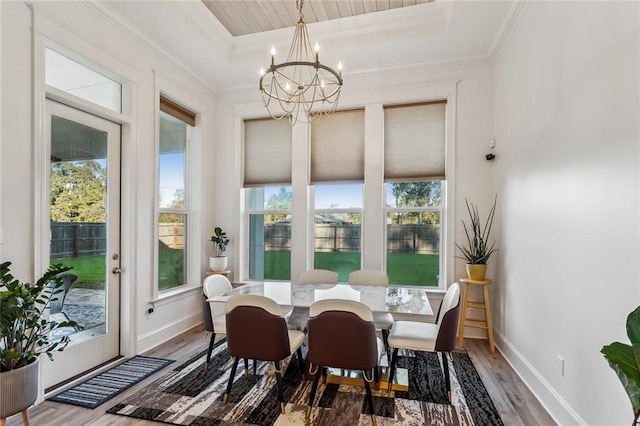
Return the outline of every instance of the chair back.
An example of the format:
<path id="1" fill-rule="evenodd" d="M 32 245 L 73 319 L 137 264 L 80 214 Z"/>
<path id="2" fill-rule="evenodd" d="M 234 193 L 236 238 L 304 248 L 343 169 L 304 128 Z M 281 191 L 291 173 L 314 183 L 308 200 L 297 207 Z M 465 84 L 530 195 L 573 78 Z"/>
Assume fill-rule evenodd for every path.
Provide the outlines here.
<path id="1" fill-rule="evenodd" d="M 310 318 L 307 324 L 308 334 L 308 360 L 315 365 L 338 368 L 358 370 L 367 370 L 376 367 L 378 363 L 378 346 L 372 312 L 366 305 L 355 301 L 336 299 L 326 299 L 312 304 L 310 308 Z"/>
<path id="2" fill-rule="evenodd" d="M 50 301 L 50 313 L 52 314 L 62 312 L 64 302 L 71 287 L 74 284 L 78 277 L 77 275 L 69 272 L 59 273 L 58 277 L 62 279 L 62 285 L 56 289 L 54 289 L 54 284 L 53 280 L 50 284 L 52 291 L 52 297 Z"/>
<path id="3" fill-rule="evenodd" d="M 226 324 L 227 344 L 230 356 L 234 357 L 270 361 L 279 361 L 284 359 L 291 353 L 288 330 L 285 319 L 281 316 L 279 306 L 274 300 L 258 295 L 243 294 L 232 296 L 227 302 Z"/>
<path id="4" fill-rule="evenodd" d="M 348 278 L 348 284 L 355 285 L 384 286 L 388 286 L 389 282 L 388 277 L 386 273 L 382 271 L 369 269 L 362 269 L 351 272 Z"/>
<path id="5" fill-rule="evenodd" d="M 214 332 L 213 322 L 213 318 L 224 314 L 226 310 L 224 303 L 207 302 L 208 298 L 219 296 L 233 288 L 229 280 L 224 275 L 215 274 L 206 277 L 203 284 L 202 306 L 204 321 L 204 327 L 206 331 Z"/>
<path id="6" fill-rule="evenodd" d="M 438 328 L 438 332 L 435 345 L 435 351 L 451 351 L 455 349 L 456 343 L 456 337 L 460 312 L 460 288 L 458 283 L 453 283 L 448 289 L 444 297 L 439 311 L 437 320 Z"/>
<path id="7" fill-rule="evenodd" d="M 312 269 L 304 272 L 301 276 L 299 280 L 299 284 L 336 284 L 340 281 L 337 273 L 333 271 L 324 269 Z"/>

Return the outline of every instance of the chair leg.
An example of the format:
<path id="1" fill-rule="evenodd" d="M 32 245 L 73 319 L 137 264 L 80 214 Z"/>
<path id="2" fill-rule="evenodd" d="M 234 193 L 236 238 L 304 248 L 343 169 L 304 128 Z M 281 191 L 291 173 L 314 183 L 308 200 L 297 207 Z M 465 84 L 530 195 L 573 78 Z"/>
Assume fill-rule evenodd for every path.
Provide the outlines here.
<path id="1" fill-rule="evenodd" d="M 391 391 L 397 362 L 398 352 L 398 348 L 394 348 L 393 353 L 392 351 L 391 363 L 389 368 L 388 383 L 388 391 Z"/>
<path id="2" fill-rule="evenodd" d="M 256 364 L 257 364 L 257 360 L 255 358 L 253 361 L 253 373 L 254 377 L 257 373 L 256 374 L 257 369 Z"/>
<path id="3" fill-rule="evenodd" d="M 374 368 L 374 381 L 376 386 L 376 390 L 380 388 L 380 380 L 379 367 L 377 364 Z"/>
<path id="4" fill-rule="evenodd" d="M 22 411 L 22 415 L 23 421 L 24 426 L 30 426 L 29 418 L 27 409 L 26 409 Z"/>
<path id="5" fill-rule="evenodd" d="M 305 372 L 305 368 L 304 361 L 301 348 L 298 348 L 296 351 L 297 356 L 301 373 L 304 374 Z"/>
<path id="6" fill-rule="evenodd" d="M 321 370 L 323 369 L 321 367 L 320 370 L 316 372 L 313 379 L 308 406 L 306 412 L 306 416 L 309 417 L 312 409 L 318 384 L 320 377 L 322 374 Z"/>
<path id="7" fill-rule="evenodd" d="M 204 372 L 206 373 L 210 364 L 210 362 L 215 340 L 215 333 L 211 333 L 211 335 L 208 349 L 206 361 L 204 365 Z"/>
<path id="8" fill-rule="evenodd" d="M 381 329 L 381 332 L 386 355 L 387 356 L 387 360 L 390 364 L 390 357 L 388 341 L 389 330 L 385 329 Z"/>
<path id="9" fill-rule="evenodd" d="M 369 383 L 365 378 L 364 380 L 364 384 L 366 392 L 368 402 L 371 413 L 372 422 L 374 426 L 377 426 L 377 423 L 374 409 L 373 398 L 371 388 Z"/>
<path id="10" fill-rule="evenodd" d="M 280 402 L 280 406 L 282 414 L 285 414 L 285 406 L 283 394 L 283 389 L 280 366 L 280 362 L 278 361 L 274 361 L 275 372 L 278 390 L 278 398 Z"/>
<path id="11" fill-rule="evenodd" d="M 244 358 L 244 373 L 245 377 L 248 377 L 249 365 L 249 360 L 246 358 Z"/>
<path id="12" fill-rule="evenodd" d="M 226 405 L 233 383 L 237 367 L 239 360 L 239 358 L 235 358 L 233 363 L 229 380 L 226 391 L 223 398 L 223 404 L 225 404 Z"/>
<path id="13" fill-rule="evenodd" d="M 446 387 L 449 403 L 451 403 L 451 392 L 450 375 L 448 365 L 448 359 L 447 354 L 446 352 L 442 352 L 443 371 L 444 373 Z"/>

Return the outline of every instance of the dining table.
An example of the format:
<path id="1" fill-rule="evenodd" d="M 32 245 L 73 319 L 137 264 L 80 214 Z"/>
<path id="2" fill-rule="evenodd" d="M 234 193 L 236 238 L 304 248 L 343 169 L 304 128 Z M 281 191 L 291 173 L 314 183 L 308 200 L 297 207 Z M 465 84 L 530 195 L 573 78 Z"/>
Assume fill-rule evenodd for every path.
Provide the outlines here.
<path id="1" fill-rule="evenodd" d="M 234 288 L 220 295 L 207 299 L 210 303 L 226 303 L 231 297 L 241 294 L 249 294 L 265 296 L 277 302 L 283 313 L 289 318 L 288 323 L 295 328 L 304 329 L 308 315 L 308 308 L 316 301 L 328 299 L 341 299 L 358 301 L 366 305 L 373 311 L 426 316 L 432 316 L 433 312 L 425 287 L 411 286 L 373 286 L 351 285 L 346 283 L 330 284 L 299 284 L 290 282 L 274 281 L 251 281 L 246 283 L 234 283 Z M 351 371 L 346 373 L 344 370 L 332 373 L 330 369 L 326 379 L 328 383 L 362 385 L 362 377 L 359 372 Z M 408 370 L 399 367 L 391 387 L 393 391 L 408 391 Z M 386 389 L 388 385 L 387 374 L 388 360 L 384 355 L 379 362 L 382 372 L 379 384 L 380 389 Z"/>
<path id="2" fill-rule="evenodd" d="M 211 302 L 226 302 L 230 297 L 240 294 L 252 294 L 266 296 L 277 302 L 282 307 L 309 307 L 316 301 L 327 299 L 341 299 L 358 301 L 366 305 L 373 311 L 396 313 L 400 314 L 433 315 L 433 311 L 424 287 L 412 286 L 373 286 L 351 285 L 346 283 L 330 284 L 298 284 L 289 282 L 252 281 L 241 284 L 234 284 L 234 288 L 218 296 L 208 299 Z"/>

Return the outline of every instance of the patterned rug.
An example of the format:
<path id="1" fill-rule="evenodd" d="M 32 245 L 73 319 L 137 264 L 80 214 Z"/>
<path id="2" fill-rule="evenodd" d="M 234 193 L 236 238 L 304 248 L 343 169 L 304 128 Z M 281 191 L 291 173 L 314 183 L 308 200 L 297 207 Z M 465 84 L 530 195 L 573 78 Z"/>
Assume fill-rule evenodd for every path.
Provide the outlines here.
<path id="1" fill-rule="evenodd" d="M 47 399 L 49 400 L 89 408 L 94 408 L 114 397 L 147 377 L 163 368 L 174 361 L 170 360 L 140 356 L 136 356 L 85 381 Z"/>
<path id="2" fill-rule="evenodd" d="M 286 414 L 280 413 L 274 374 L 268 363 L 259 362 L 256 375 L 245 377 L 240 363 L 227 406 L 221 403 L 228 379 L 230 364 L 225 340 L 216 344 L 208 372 L 204 374 L 203 367 L 206 351 L 198 354 L 163 377 L 111 408 L 106 412 L 142 419 L 180 425 L 248 424 L 263 425 L 283 424 L 346 425 L 371 424 L 364 389 L 336 384 L 319 385 L 311 420 L 305 423 L 305 412 L 312 382 L 301 379 L 296 357 L 292 357 L 283 378 Z M 452 405 L 448 404 L 441 367 L 436 354 L 419 354 L 399 358 L 399 367 L 409 368 L 409 392 L 374 391 L 374 402 L 378 425 L 503 425 L 502 421 L 467 353 L 454 352 L 450 364 L 452 387 Z"/>

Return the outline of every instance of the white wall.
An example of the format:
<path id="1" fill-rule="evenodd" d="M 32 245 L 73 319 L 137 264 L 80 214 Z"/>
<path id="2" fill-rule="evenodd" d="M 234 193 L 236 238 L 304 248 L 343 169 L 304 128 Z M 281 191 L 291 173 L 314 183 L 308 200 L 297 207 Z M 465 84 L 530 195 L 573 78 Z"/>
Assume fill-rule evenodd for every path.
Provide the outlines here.
<path id="1" fill-rule="evenodd" d="M 1 90 L 2 94 L 0 154 L 0 193 L 2 197 L 0 212 L 2 235 L 2 261 L 12 260 L 15 276 L 30 281 L 39 271 L 40 265 L 35 264 L 36 242 L 49 239 L 35 234 L 37 212 L 34 155 L 42 145 L 42 141 L 34 139 L 34 133 L 42 132 L 33 113 L 43 106 L 44 99 L 34 99 L 33 89 L 43 85 L 37 80 L 42 74 L 32 56 L 39 57 L 42 40 L 50 40 L 127 79 L 132 87 L 131 111 L 123 128 L 123 211 L 122 284 L 124 316 L 122 349 L 124 356 L 139 353 L 202 322 L 199 287 L 208 257 L 202 254 L 208 246 L 202 229 L 208 229 L 211 223 L 203 211 L 210 190 L 211 170 L 203 166 L 215 140 L 212 129 L 213 93 L 178 66 L 167 52 L 149 50 L 140 34 L 105 15 L 99 4 L 89 5 L 73 2 L 35 3 L 35 13 L 23 2 L 0 2 L 2 54 L 1 73 Z M 147 315 L 148 302 L 154 297 L 155 279 L 154 251 L 157 244 L 155 239 L 156 167 L 155 127 L 158 89 L 199 113 L 199 130 L 194 141 L 192 190 L 193 213 L 190 219 L 193 241 L 191 254 L 196 260 L 188 283 L 195 289 L 176 298 L 168 299 L 157 305 L 152 315 Z"/>
<path id="2" fill-rule="evenodd" d="M 496 259 L 499 264 L 493 304 L 499 347 L 560 424 L 618 425 L 632 422 L 632 410 L 625 391 L 599 351 L 603 346 L 616 340 L 628 342 L 625 332 L 625 316 L 638 305 L 640 291 L 638 266 L 639 250 L 639 90 L 639 3 L 602 2 L 534 2 L 524 6 L 495 63 L 495 133 L 497 144 L 495 179 L 502 222 L 502 234 Z M 559 356 L 565 359 L 565 372 L 562 378 Z"/>

